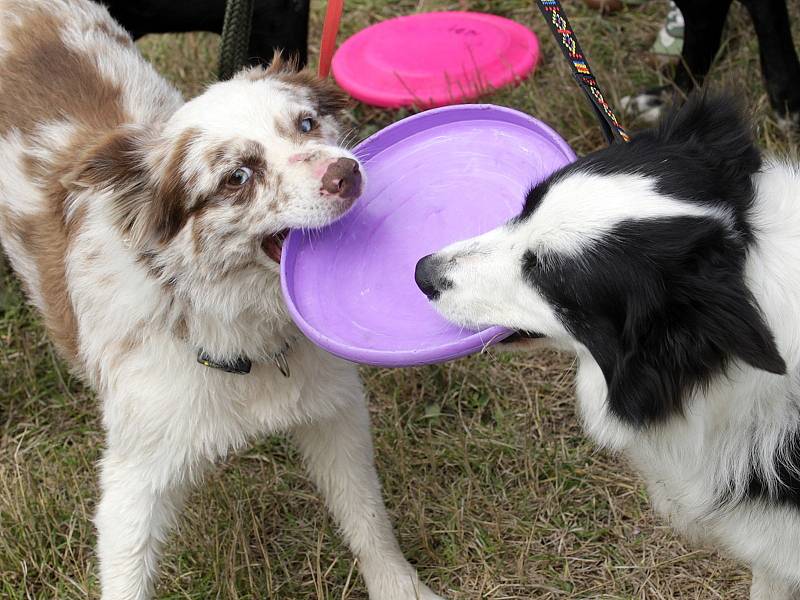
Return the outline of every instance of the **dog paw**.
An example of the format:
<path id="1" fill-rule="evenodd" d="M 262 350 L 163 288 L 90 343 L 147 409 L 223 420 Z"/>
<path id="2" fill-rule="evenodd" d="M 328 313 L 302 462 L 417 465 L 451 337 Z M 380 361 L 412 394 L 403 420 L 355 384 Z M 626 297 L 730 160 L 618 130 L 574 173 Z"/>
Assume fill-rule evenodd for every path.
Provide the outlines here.
<path id="1" fill-rule="evenodd" d="M 427 586 L 421 582 L 417 582 L 413 585 L 407 586 L 403 586 L 404 589 L 397 589 L 390 591 L 387 595 L 377 596 L 378 600 L 445 600 L 435 593 Z M 369 599 L 372 600 L 372 595 Z"/>
<path id="2" fill-rule="evenodd" d="M 778 126 L 785 134 L 795 135 L 800 134 L 800 112 L 789 112 L 782 114 L 776 113 L 776 117 Z"/>
<path id="3" fill-rule="evenodd" d="M 621 105 L 624 112 L 629 116 L 651 124 L 658 122 L 664 111 L 670 98 L 669 87 L 665 87 L 653 88 L 632 96 L 626 96 L 621 99 Z"/>
<path id="4" fill-rule="evenodd" d="M 407 596 L 408 600 L 444 600 L 442 597 L 436 594 L 430 589 L 425 585 L 420 583 L 414 591 L 413 589 L 413 596 Z M 405 600 L 406 596 L 403 596 L 404 600 Z"/>
<path id="5" fill-rule="evenodd" d="M 434 593 L 430 588 L 420 581 L 416 573 L 413 573 L 407 576 L 394 577 L 390 576 L 381 578 L 368 584 L 369 594 L 369 600 L 444 600 L 442 597 Z"/>

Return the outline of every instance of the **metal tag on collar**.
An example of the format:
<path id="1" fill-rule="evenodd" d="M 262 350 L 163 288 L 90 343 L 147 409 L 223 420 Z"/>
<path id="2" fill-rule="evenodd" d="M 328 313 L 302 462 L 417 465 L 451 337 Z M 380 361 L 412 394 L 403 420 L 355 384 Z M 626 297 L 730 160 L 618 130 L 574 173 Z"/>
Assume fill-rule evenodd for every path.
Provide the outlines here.
<path id="1" fill-rule="evenodd" d="M 273 355 L 273 361 L 284 377 L 290 377 L 290 370 L 287 358 L 286 357 L 285 350 L 283 350 Z"/>
<path id="2" fill-rule="evenodd" d="M 210 357 L 202 348 L 198 353 L 197 360 L 201 364 L 207 367 L 223 370 L 228 373 L 237 374 L 246 374 L 250 373 L 252 365 L 251 361 L 245 357 L 241 357 L 229 362 L 223 362 L 217 361 Z"/>

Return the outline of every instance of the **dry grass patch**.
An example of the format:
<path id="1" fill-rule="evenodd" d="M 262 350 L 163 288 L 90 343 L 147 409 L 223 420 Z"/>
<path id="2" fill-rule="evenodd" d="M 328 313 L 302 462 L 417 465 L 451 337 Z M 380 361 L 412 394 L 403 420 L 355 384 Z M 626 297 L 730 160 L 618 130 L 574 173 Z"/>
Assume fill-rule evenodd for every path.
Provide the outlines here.
<path id="1" fill-rule="evenodd" d="M 622 462 L 597 450 L 583 436 L 575 418 L 571 358 L 553 353 L 530 355 L 486 354 L 440 366 L 399 371 L 364 369 L 372 404 L 377 458 L 389 507 L 405 551 L 431 586 L 453 599 L 596 598 L 642 599 L 745 598 L 750 576 L 744 569 L 710 552 L 688 547 L 652 516 L 643 488 Z M 94 466 L 102 445 L 96 399 L 67 373 L 44 336 L 39 320 L 24 304 L 20 289 L 5 269 L 0 273 L 0 598 L 74 599 L 97 595 L 91 517 L 97 497 Z M 162 598 L 364 599 L 365 592 L 354 565 L 286 440 L 275 436 L 225 463 L 190 497 L 186 512 L 166 551 L 158 594 Z M 344 35 L 385 17 L 440 8 L 482 10 L 508 16 L 533 27 L 541 39 L 545 59 L 532 79 L 487 99 L 527 111 L 554 126 L 580 154 L 602 146 L 601 134 L 536 9 L 521 0 L 465 0 L 457 2 L 350 0 L 345 8 Z M 576 2 L 567 2 L 572 22 L 605 90 L 617 105 L 620 96 L 663 81 L 654 61 L 645 53 L 664 17 L 667 3 L 658 0 L 605 19 Z M 734 85 L 752 109 L 763 147 L 776 152 L 792 147 L 777 129 L 760 82 L 756 41 L 744 10 L 737 5 L 732 12 L 723 52 L 713 72 L 714 85 Z M 207 34 L 148 37 L 139 44 L 149 59 L 190 97 L 215 78 L 218 37 Z M 358 105 L 349 117 L 355 135 L 363 137 L 404 115 Z M 315 55 L 323 5 L 315 0 L 311 52 Z M 792 5 L 796 25 L 800 27 L 800 6 Z"/>

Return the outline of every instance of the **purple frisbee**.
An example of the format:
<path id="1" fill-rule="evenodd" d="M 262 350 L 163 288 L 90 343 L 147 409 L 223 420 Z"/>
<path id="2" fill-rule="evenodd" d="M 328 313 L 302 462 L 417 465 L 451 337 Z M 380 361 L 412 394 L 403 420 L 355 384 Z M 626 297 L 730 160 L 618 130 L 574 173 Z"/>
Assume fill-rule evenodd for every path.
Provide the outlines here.
<path id="1" fill-rule="evenodd" d="M 367 189 L 351 210 L 336 223 L 315 231 L 292 231 L 284 243 L 281 264 L 283 294 L 292 318 L 307 337 L 331 353 L 354 362 L 387 367 L 411 366 L 441 362 L 471 354 L 508 336 L 511 332 L 497 326 L 474 332 L 450 324 L 436 312 L 414 282 L 414 270 L 418 259 L 451 243 L 486 232 L 519 213 L 528 188 L 576 157 L 570 148 L 552 129 L 530 116 L 511 109 L 490 105 L 457 105 L 427 111 L 402 120 L 374 134 L 354 149 L 367 174 Z"/>

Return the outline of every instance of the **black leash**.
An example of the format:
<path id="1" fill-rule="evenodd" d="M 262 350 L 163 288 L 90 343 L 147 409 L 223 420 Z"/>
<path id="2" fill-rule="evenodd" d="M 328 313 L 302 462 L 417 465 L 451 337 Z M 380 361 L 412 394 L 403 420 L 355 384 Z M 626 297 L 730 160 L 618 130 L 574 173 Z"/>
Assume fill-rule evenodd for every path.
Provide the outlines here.
<path id="1" fill-rule="evenodd" d="M 559 0 L 537 0 L 537 3 L 566 59 L 570 63 L 572 72 L 579 86 L 587 96 L 601 125 L 603 133 L 609 145 L 620 142 L 627 142 L 630 138 L 617 119 L 614 113 L 605 99 L 596 81 L 563 9 Z"/>
<path id="2" fill-rule="evenodd" d="M 227 0 L 221 37 L 220 50 L 219 79 L 226 80 L 233 76 L 239 69 L 247 64 L 249 56 L 248 55 L 254 5 L 254 0 Z"/>

